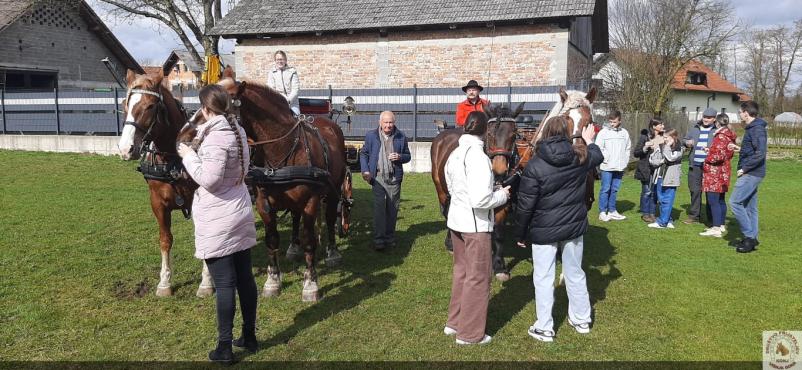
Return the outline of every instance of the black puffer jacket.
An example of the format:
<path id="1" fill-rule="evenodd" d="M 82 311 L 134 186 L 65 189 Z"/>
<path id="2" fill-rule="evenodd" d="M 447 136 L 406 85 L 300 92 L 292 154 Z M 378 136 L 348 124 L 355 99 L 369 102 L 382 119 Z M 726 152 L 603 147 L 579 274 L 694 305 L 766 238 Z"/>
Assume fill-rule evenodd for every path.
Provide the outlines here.
<path id="1" fill-rule="evenodd" d="M 585 198 L 586 194 L 586 177 L 589 171 L 602 163 L 603 156 L 598 146 L 594 144 L 588 145 L 588 159 L 584 164 L 580 164 L 568 139 L 564 137 L 551 137 L 540 144 L 537 155 L 530 160 L 522 174 L 518 194 L 518 205 L 515 214 L 516 223 L 514 236 L 520 241 L 529 240 L 536 244 L 546 244 L 573 239 L 584 234 L 588 226 Z"/>
<path id="2" fill-rule="evenodd" d="M 647 141 L 651 140 L 648 129 L 643 129 L 637 144 L 634 149 L 634 155 L 638 160 L 637 166 L 635 171 L 634 178 L 644 182 L 649 182 L 652 176 L 652 168 L 648 159 L 653 150 L 648 147 L 644 152 L 644 146 Z"/>

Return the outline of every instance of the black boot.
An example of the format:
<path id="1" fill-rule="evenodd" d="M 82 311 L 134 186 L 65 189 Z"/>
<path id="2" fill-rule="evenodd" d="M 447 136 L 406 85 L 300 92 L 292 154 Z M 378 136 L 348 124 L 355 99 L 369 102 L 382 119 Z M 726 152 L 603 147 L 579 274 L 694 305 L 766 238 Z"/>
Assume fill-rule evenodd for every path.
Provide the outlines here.
<path id="1" fill-rule="evenodd" d="M 740 246 L 735 249 L 739 253 L 749 253 L 755 250 L 756 244 L 756 240 L 751 238 L 745 238 Z"/>
<path id="2" fill-rule="evenodd" d="M 234 360 L 231 341 L 218 341 L 217 348 L 209 353 L 209 361 L 216 362 L 227 365 L 233 364 Z"/>
<path id="3" fill-rule="evenodd" d="M 254 333 L 244 333 L 241 337 L 237 339 L 232 344 L 237 347 L 244 348 L 249 352 L 253 353 L 257 352 L 259 348 L 259 344 Z"/>

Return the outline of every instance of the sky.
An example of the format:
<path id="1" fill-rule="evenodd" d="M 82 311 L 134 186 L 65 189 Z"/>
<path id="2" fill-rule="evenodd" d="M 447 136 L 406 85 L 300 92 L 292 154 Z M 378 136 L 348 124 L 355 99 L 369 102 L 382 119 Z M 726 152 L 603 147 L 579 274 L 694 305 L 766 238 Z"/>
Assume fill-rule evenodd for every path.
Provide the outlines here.
<path id="1" fill-rule="evenodd" d="M 169 55 L 172 49 L 183 49 L 183 46 L 171 30 L 147 20 L 141 19 L 133 23 L 124 22 L 109 16 L 103 5 L 97 0 L 88 0 L 89 4 L 98 12 L 116 36 L 139 63 L 155 64 L 160 65 Z M 757 27 L 769 27 L 779 24 L 791 25 L 794 20 L 802 18 L 802 0 L 730 0 L 735 9 L 736 16 L 746 24 L 753 25 Z M 235 47 L 232 40 L 221 43 L 221 53 L 231 53 Z M 614 2 L 627 0 L 610 0 Z"/>

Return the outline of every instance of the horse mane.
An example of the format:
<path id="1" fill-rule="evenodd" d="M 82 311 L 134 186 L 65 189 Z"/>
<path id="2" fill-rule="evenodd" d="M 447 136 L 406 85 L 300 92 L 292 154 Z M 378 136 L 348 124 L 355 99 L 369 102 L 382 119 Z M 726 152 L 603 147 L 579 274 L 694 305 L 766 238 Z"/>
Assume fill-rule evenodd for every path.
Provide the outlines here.
<path id="1" fill-rule="evenodd" d="M 589 102 L 586 98 L 586 93 L 581 91 L 573 90 L 566 90 L 565 92 L 567 96 L 566 102 L 557 101 L 542 122 L 546 123 L 550 118 L 560 115 L 570 108 L 577 106 L 588 106 L 592 107 L 592 103 Z"/>
<path id="2" fill-rule="evenodd" d="M 260 102 L 255 102 L 260 107 L 270 112 L 274 112 L 280 115 L 285 115 L 292 117 L 293 114 L 286 99 L 275 90 L 264 84 L 258 82 L 248 81 L 245 85 L 246 90 L 250 89 L 266 100 L 267 105 L 265 106 L 258 104 Z"/>

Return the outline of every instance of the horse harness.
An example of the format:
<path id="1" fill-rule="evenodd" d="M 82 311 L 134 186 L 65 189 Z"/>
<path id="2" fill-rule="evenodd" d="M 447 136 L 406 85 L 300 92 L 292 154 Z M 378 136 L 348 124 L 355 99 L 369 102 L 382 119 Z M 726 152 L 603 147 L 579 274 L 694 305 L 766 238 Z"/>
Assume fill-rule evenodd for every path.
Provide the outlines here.
<path id="1" fill-rule="evenodd" d="M 132 89 L 127 92 L 126 102 L 134 92 L 158 97 L 157 111 L 151 123 L 146 130 L 140 123 L 133 121 L 125 121 L 124 125 L 131 125 L 138 131 L 144 131 L 143 141 L 140 149 L 141 157 L 140 162 L 136 170 L 142 173 L 145 180 L 154 180 L 170 184 L 176 196 L 175 201 L 186 219 L 191 219 L 191 211 L 176 187 L 176 183 L 184 177 L 185 168 L 179 155 L 175 153 L 162 152 L 156 148 L 151 138 L 151 132 L 156 125 L 163 121 L 165 125 L 170 125 L 162 94 L 153 91 L 142 89 Z M 186 110 L 181 102 L 176 99 L 179 109 L 186 115 Z"/>

